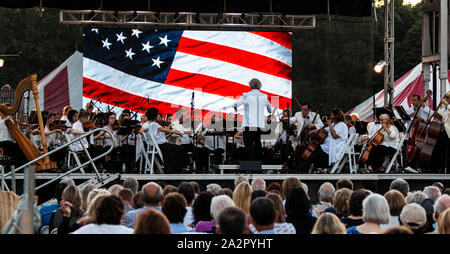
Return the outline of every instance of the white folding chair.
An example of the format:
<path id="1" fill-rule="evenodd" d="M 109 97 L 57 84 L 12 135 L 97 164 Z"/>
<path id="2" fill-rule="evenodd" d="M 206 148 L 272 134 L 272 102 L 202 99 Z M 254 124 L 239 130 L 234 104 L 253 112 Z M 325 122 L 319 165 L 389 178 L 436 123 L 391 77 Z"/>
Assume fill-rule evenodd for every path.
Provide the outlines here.
<path id="1" fill-rule="evenodd" d="M 340 173 L 340 172 L 347 161 L 349 162 L 349 165 L 350 173 L 356 173 L 357 167 L 357 162 L 355 156 L 355 151 L 354 147 L 357 142 L 358 137 L 358 133 L 353 133 L 348 139 L 344 146 L 340 155 L 339 156 L 340 159 L 335 163 L 334 164 L 330 172 L 331 173 L 336 173 L 334 172 Z M 347 154 L 349 156 L 344 156 Z"/>
<path id="2" fill-rule="evenodd" d="M 68 151 L 67 156 L 67 165 L 69 169 L 72 168 L 71 161 L 72 163 L 71 157 L 73 157 L 78 167 L 82 165 L 80 160 L 78 156 L 78 152 L 72 151 L 69 147 Z M 70 142 L 72 139 L 71 135 L 64 133 L 64 136 L 67 142 Z M 84 167 L 80 167 L 80 171 L 83 173 L 85 173 L 85 172 L 83 168 Z M 95 163 L 94 166 L 95 168 Z"/>
<path id="3" fill-rule="evenodd" d="M 143 139 L 145 143 L 147 146 L 146 147 L 141 154 L 141 158 L 144 157 L 144 160 L 141 159 L 141 161 L 140 168 L 142 173 L 142 166 L 144 163 L 144 173 L 146 173 L 150 170 L 150 174 L 154 174 L 154 164 L 156 163 L 157 166 L 160 171 L 160 173 L 164 173 L 163 166 L 164 162 L 163 157 L 163 155 L 160 148 L 157 143 L 155 138 L 154 135 L 148 133 L 144 133 L 143 135 Z M 159 160 L 161 160 L 161 164 L 156 157 L 157 154 L 159 156 Z M 151 159 L 149 159 L 149 154 L 151 157 Z"/>
<path id="4" fill-rule="evenodd" d="M 400 136 L 400 142 L 396 144 L 395 148 L 396 152 L 395 153 L 390 160 L 388 167 L 386 169 L 385 173 L 389 173 L 394 163 L 396 163 L 396 168 L 398 169 L 399 166 L 397 160 L 397 158 L 400 154 L 400 163 L 403 164 L 403 159 L 402 148 L 406 135 L 405 135 L 401 133 Z M 403 166 L 402 164 L 401 166 Z"/>

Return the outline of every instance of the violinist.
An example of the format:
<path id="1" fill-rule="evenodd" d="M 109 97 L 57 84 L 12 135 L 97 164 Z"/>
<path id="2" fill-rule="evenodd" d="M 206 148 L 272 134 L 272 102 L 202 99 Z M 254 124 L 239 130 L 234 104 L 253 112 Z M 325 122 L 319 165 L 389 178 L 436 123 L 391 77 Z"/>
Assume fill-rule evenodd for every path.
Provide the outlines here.
<path id="1" fill-rule="evenodd" d="M 58 140 L 62 137 L 61 134 L 63 133 L 61 129 L 54 125 L 54 121 L 55 121 L 54 117 L 56 114 L 49 112 L 45 112 L 44 110 L 43 115 L 43 122 L 45 127 L 44 129 L 44 133 L 46 137 L 47 144 L 50 150 L 54 146 L 59 144 Z M 30 133 L 33 135 L 40 135 L 39 128 L 37 128 Z"/>
<path id="2" fill-rule="evenodd" d="M 224 132 L 223 119 L 219 115 L 219 120 L 215 114 L 211 116 L 210 123 L 207 127 L 202 133 L 204 136 L 205 143 L 205 147 L 210 150 L 210 154 L 213 153 L 214 155 L 213 163 L 217 165 L 222 163 L 222 155 L 224 154 L 226 146 L 226 138 L 224 134 L 219 133 Z M 213 134 L 215 133 L 219 135 L 206 135 L 207 133 Z"/>
<path id="3" fill-rule="evenodd" d="M 111 146 L 117 146 L 116 142 L 117 130 L 114 130 L 113 126 L 116 122 L 116 113 L 112 112 L 108 112 L 106 116 L 108 120 L 107 125 L 103 127 L 111 132 L 114 136 L 107 135 L 103 130 L 93 134 L 92 138 L 96 147 L 96 154 L 92 155 L 95 157 L 110 149 Z M 112 158 L 114 161 L 116 158 L 116 149 L 106 156 L 110 158 L 102 158 L 98 160 L 99 170 L 103 173 L 107 172 L 104 165 L 106 165 L 106 161 L 110 162 Z M 107 165 L 108 169 L 111 169 L 111 165 Z"/>
<path id="4" fill-rule="evenodd" d="M 323 168 L 329 167 L 333 163 L 337 162 L 341 153 L 348 138 L 348 128 L 344 120 L 344 115 L 342 111 L 338 108 L 334 108 L 330 114 L 330 118 L 327 120 L 325 129 L 328 133 L 322 144 L 317 148 L 316 152 L 316 158 L 313 163 L 316 169 L 312 173 L 323 173 Z M 313 138 L 314 134 L 319 132 L 319 129 L 315 129 L 310 133 Z"/>
<path id="5" fill-rule="evenodd" d="M 303 129 L 309 127 L 307 128 L 314 129 L 319 129 L 323 127 L 324 125 L 319 114 L 318 113 L 312 112 L 312 106 L 308 103 L 303 103 L 301 106 L 301 111 L 296 113 L 295 114 L 294 116 L 290 118 L 290 124 L 296 124 L 297 128 L 297 133 L 298 144 L 299 144 L 303 141 L 301 140 L 300 139 L 300 134 Z M 317 114 L 317 118 L 316 115 Z"/>
<path id="6" fill-rule="evenodd" d="M 281 163 L 286 163 L 288 160 L 288 155 L 294 152 L 296 145 L 296 138 L 295 134 L 294 126 L 289 123 L 289 115 L 291 114 L 290 109 L 284 109 L 279 122 L 274 132 L 275 132 L 276 142 L 274 146 L 274 152 L 280 151 L 280 155 Z"/>
<path id="7" fill-rule="evenodd" d="M 171 122 L 172 130 L 174 130 L 178 131 L 182 133 L 181 137 L 178 138 L 178 143 L 182 146 L 184 151 L 186 151 L 186 156 L 184 156 L 184 165 L 189 165 L 189 157 L 187 156 L 187 152 L 193 152 L 194 147 L 191 140 L 190 135 L 192 135 L 191 127 L 191 123 L 187 121 L 185 121 L 187 114 L 185 109 L 182 108 L 178 110 L 175 113 L 176 120 L 174 121 L 173 122 L 170 118 Z M 196 155 L 198 159 L 198 154 L 196 154 Z"/>
<path id="8" fill-rule="evenodd" d="M 377 172 L 383 172 L 381 168 L 382 164 L 385 160 L 385 156 L 389 155 L 393 155 L 396 151 L 395 146 L 400 142 L 399 131 L 392 123 L 391 117 L 387 114 L 381 114 L 379 117 L 382 126 L 380 131 L 383 135 L 383 140 L 378 146 L 374 146 L 371 150 L 367 162 L 367 170 L 364 171 L 364 173 L 373 173 L 375 169 Z"/>
<path id="9" fill-rule="evenodd" d="M 69 134 L 74 123 L 78 121 L 78 111 L 71 109 L 68 113 L 67 119 L 68 117 L 68 122 L 67 120 L 65 124 L 67 127 L 67 131 Z"/>
<path id="10" fill-rule="evenodd" d="M 129 128 L 126 134 L 122 132 L 117 134 L 120 145 L 118 154 L 119 160 L 125 161 L 126 169 L 127 173 L 136 173 L 136 148 L 138 143 L 140 147 L 143 147 L 142 140 L 137 134 L 136 130 L 131 130 L 132 126 L 128 126 L 127 122 L 131 119 L 131 112 L 128 110 L 124 110 L 119 117 L 119 122 L 121 130 Z M 137 125 L 133 127 L 138 127 Z"/>
<path id="11" fill-rule="evenodd" d="M 62 111 L 62 115 L 60 119 L 60 120 L 64 121 L 68 121 L 68 114 L 71 109 L 72 111 L 72 107 L 69 105 L 68 105 L 64 107 Z"/>
<path id="12" fill-rule="evenodd" d="M 71 119 L 70 114 L 71 110 L 68 115 L 69 121 L 74 120 L 79 116 L 79 119 L 74 123 L 73 124 L 71 128 L 71 132 L 73 135 L 73 139 L 75 139 L 86 133 L 83 128 L 83 124 L 87 122 L 89 118 L 89 112 L 85 110 L 80 110 L 80 114 L 73 114 L 72 118 Z M 71 150 L 76 152 L 80 152 L 84 150 L 80 142 L 75 142 L 70 145 Z M 81 141 L 84 147 L 88 149 L 89 145 L 87 141 L 84 137 Z M 74 116 L 77 115 L 77 117 Z"/>
<path id="13" fill-rule="evenodd" d="M 289 121 L 290 109 L 284 109 L 282 115 L 280 118 L 280 122 L 277 125 L 275 131 L 275 136 L 277 140 L 277 142 L 282 142 L 280 143 L 285 144 L 287 141 L 288 136 L 288 132 L 291 128 L 291 126 L 289 126 Z"/>

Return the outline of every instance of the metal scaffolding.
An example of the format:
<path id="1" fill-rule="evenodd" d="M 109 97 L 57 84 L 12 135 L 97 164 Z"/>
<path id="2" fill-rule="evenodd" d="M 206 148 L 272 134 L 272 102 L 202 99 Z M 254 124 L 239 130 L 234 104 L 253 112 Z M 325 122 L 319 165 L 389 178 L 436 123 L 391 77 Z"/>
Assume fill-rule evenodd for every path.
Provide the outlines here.
<path id="1" fill-rule="evenodd" d="M 316 27 L 316 17 L 312 15 L 307 16 L 301 15 L 274 14 L 234 13 L 204 13 L 182 12 L 161 12 L 139 11 L 114 11 L 92 10 L 60 10 L 60 24 L 67 24 L 100 25 L 119 25 L 146 26 L 151 26 L 157 28 L 208 29 L 278 29 L 282 30 L 305 29 L 311 29 Z"/>
<path id="2" fill-rule="evenodd" d="M 395 42 L 394 35 L 394 0 L 384 0 L 385 12 L 385 22 L 384 45 L 384 57 L 386 64 L 384 74 L 384 106 L 393 109 L 394 85 L 394 46 Z"/>

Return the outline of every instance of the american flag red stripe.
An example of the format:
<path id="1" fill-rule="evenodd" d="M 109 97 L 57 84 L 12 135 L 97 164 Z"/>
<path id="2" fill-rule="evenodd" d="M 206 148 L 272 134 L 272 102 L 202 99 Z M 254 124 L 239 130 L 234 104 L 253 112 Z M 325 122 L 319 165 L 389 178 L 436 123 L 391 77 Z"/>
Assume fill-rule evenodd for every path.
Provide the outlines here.
<path id="1" fill-rule="evenodd" d="M 290 33 L 270 32 L 252 31 L 248 32 L 251 33 L 264 37 L 277 43 L 291 50 L 292 50 L 292 34 Z"/>

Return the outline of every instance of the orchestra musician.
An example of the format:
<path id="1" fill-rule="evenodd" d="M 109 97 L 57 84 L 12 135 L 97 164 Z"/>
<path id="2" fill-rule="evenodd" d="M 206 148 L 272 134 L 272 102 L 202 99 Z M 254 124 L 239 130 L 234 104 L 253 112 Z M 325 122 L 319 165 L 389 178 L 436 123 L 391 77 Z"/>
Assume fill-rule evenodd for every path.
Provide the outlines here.
<path id="1" fill-rule="evenodd" d="M 449 150 L 450 126 L 450 92 L 447 92 L 441 100 L 441 106 L 436 113 L 443 117 L 442 118 L 442 123 L 441 123 L 439 136 L 435 145 L 431 159 L 432 165 L 432 170 L 436 172 L 440 172 L 447 169 L 449 165 L 449 158 L 448 154 Z"/>
<path id="2" fill-rule="evenodd" d="M 329 167 L 333 163 L 337 162 L 346 142 L 348 138 L 348 128 L 344 120 L 344 115 L 342 111 L 338 108 L 334 108 L 330 113 L 330 118 L 326 121 L 327 127 L 324 128 L 328 133 L 322 144 L 317 148 L 316 153 L 316 157 L 314 161 L 314 165 L 315 169 L 312 173 L 323 173 L 323 168 Z M 320 130 L 316 129 L 311 131 L 312 136 Z"/>
<path id="3" fill-rule="evenodd" d="M 149 108 L 146 113 L 148 120 L 142 127 L 140 131 L 141 135 L 145 132 L 154 136 L 158 145 L 163 153 L 164 165 L 164 169 L 165 173 L 176 173 L 180 172 L 183 168 L 183 161 L 178 158 L 183 152 L 180 146 L 178 146 L 168 143 L 165 134 L 170 133 L 176 134 L 181 136 L 183 134 L 180 132 L 175 130 L 171 130 L 167 127 L 163 127 L 157 122 L 158 116 L 158 108 Z M 149 140 L 151 146 L 153 144 L 151 140 Z M 189 169 L 184 168 L 187 172 Z"/>
<path id="4" fill-rule="evenodd" d="M 68 117 L 67 115 L 68 121 L 67 120 L 65 124 L 66 124 L 67 128 L 67 133 L 70 133 L 72 127 L 74 123 L 78 121 L 78 111 L 73 109 L 68 112 Z"/>
<path id="5" fill-rule="evenodd" d="M 369 122 L 367 125 L 367 134 L 363 136 L 358 144 L 358 145 L 362 145 L 362 143 L 368 140 L 376 134 L 382 127 L 382 125 L 376 113 L 376 108 L 373 109 L 374 113 L 375 121 Z"/>
<path id="6" fill-rule="evenodd" d="M 279 122 L 278 122 L 274 132 L 275 134 L 276 142 L 273 148 L 272 155 L 276 152 L 280 150 L 280 161 L 282 164 L 288 162 L 288 156 L 294 152 L 296 145 L 296 134 L 294 129 L 292 125 L 290 124 L 289 117 L 291 113 L 290 109 L 284 109 L 283 112 Z"/>
<path id="7" fill-rule="evenodd" d="M 8 115 L 3 119 L 0 115 L 0 153 L 1 157 L 7 155 L 13 160 L 12 163 L 18 167 L 24 164 L 28 161 L 19 146 L 16 141 L 12 136 L 7 126 L 6 125 L 6 121 L 13 121 L 14 117 L 12 115 Z"/>
<path id="8" fill-rule="evenodd" d="M 315 129 L 313 128 L 319 129 L 323 127 L 324 125 L 319 114 L 318 113 L 312 112 L 312 105 L 306 102 L 301 105 L 301 111 L 296 113 L 295 114 L 294 116 L 290 118 L 290 124 L 295 124 L 297 127 L 297 144 L 301 144 L 302 140 L 300 140 L 300 134 L 303 129 L 307 127 L 311 129 Z"/>
<path id="9" fill-rule="evenodd" d="M 348 128 L 348 130 L 349 138 L 352 134 L 356 134 L 357 132 L 356 133 L 356 128 L 354 126 L 351 121 L 352 121 L 352 117 L 349 115 L 345 115 L 345 122 Z"/>
<path id="10" fill-rule="evenodd" d="M 253 78 L 249 83 L 251 91 L 242 95 L 236 102 L 234 105 L 236 112 L 239 105 L 244 105 L 244 115 L 242 124 L 243 130 L 243 138 L 247 156 L 250 161 L 258 160 L 262 159 L 261 130 L 265 128 L 265 123 L 264 108 L 267 108 L 268 112 L 271 113 L 273 109 L 268 99 L 267 95 L 260 92 L 261 84 L 260 80 Z"/>
<path id="11" fill-rule="evenodd" d="M 189 152 L 193 153 L 194 148 L 190 135 L 194 133 L 191 129 L 191 123 L 188 121 L 186 121 L 187 115 L 187 111 L 183 108 L 181 108 L 175 112 L 175 118 L 174 122 L 173 119 L 167 119 L 171 121 L 171 123 L 172 129 L 178 131 L 182 133 L 181 137 L 177 135 L 179 145 L 182 146 L 184 151 L 186 151 L 186 155 L 184 157 L 184 163 L 185 167 L 189 167 L 190 161 L 187 152 Z M 197 153 L 196 156 L 198 156 Z"/>
<path id="12" fill-rule="evenodd" d="M 72 111 L 72 107 L 69 105 L 68 105 L 64 107 L 62 111 L 62 115 L 60 119 L 60 120 L 64 121 L 68 121 L 68 114 L 71 109 Z"/>
<path id="13" fill-rule="evenodd" d="M 393 155 L 396 151 L 394 147 L 400 142 L 399 131 L 392 123 L 391 117 L 387 114 L 382 114 L 378 117 L 381 121 L 381 129 L 380 131 L 383 135 L 383 141 L 377 146 L 373 146 L 370 152 L 369 157 L 367 161 L 367 170 L 363 171 L 363 173 L 373 173 L 376 169 L 376 172 L 383 172 L 381 168 L 380 168 L 385 159 L 385 156 L 389 155 Z"/>
<path id="14" fill-rule="evenodd" d="M 202 134 L 204 137 L 205 147 L 209 149 L 209 154 L 214 154 L 212 163 L 217 165 L 222 163 L 222 155 L 224 154 L 226 147 L 226 139 L 224 131 L 224 121 L 220 116 L 218 120 L 215 114 L 211 116 L 210 123 L 203 131 Z M 212 134 L 218 134 L 216 135 L 207 135 L 207 133 Z"/>
<path id="15" fill-rule="evenodd" d="M 75 110 L 75 113 L 71 114 L 72 110 L 69 113 L 68 117 L 69 121 L 73 121 L 79 117 L 77 121 L 72 124 L 71 128 L 71 132 L 73 136 L 71 140 L 76 139 L 82 135 L 88 133 L 84 131 L 83 124 L 87 122 L 89 118 L 89 112 L 85 110 L 80 110 L 79 115 Z M 89 144 L 86 138 L 82 138 L 81 141 L 81 145 L 80 142 L 75 142 L 70 145 L 70 149 L 75 152 L 79 153 L 81 157 L 84 157 L 84 153 L 81 153 L 82 152 L 84 151 L 83 146 L 87 149 L 89 148 Z"/>
<path id="16" fill-rule="evenodd" d="M 106 114 L 107 121 L 107 125 L 102 127 L 113 133 L 113 138 L 109 135 L 105 135 L 105 131 L 100 131 L 92 135 L 92 138 L 96 152 L 91 156 L 96 157 L 101 154 L 108 150 L 113 146 L 117 147 L 117 143 L 115 143 L 117 140 L 117 130 L 114 129 L 113 126 L 116 122 L 116 113 L 110 112 Z M 112 164 L 109 162 L 112 160 L 116 160 L 117 156 L 117 149 L 113 149 L 113 151 L 105 157 L 98 159 L 98 165 L 100 172 L 104 173 L 108 171 L 105 169 L 112 170 Z"/>
<path id="17" fill-rule="evenodd" d="M 120 145 L 118 148 L 118 155 L 119 160 L 124 161 L 126 166 L 126 173 L 136 173 L 136 148 L 138 143 L 142 143 L 142 139 L 138 136 L 138 132 L 130 129 L 125 133 L 117 133 L 118 140 Z M 123 110 L 118 120 L 120 128 L 118 129 L 129 128 L 124 124 L 129 120 L 131 120 L 131 112 L 128 110 Z M 141 117 L 141 125 L 143 124 L 142 119 L 146 119 L 145 115 L 142 115 L 145 117 Z"/>

